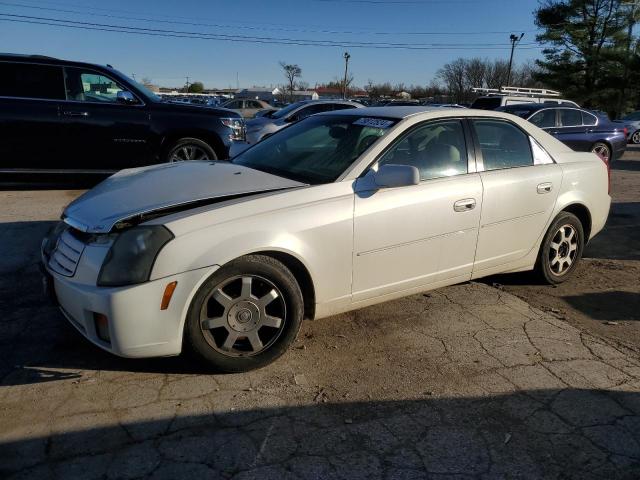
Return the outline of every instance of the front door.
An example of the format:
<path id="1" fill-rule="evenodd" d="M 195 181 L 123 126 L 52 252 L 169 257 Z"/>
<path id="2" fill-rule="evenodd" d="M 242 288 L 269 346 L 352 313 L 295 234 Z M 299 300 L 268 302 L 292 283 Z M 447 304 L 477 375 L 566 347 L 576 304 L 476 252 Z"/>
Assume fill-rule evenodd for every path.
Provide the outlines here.
<path id="1" fill-rule="evenodd" d="M 114 80 L 100 73 L 78 68 L 65 68 L 65 79 L 67 98 L 60 109 L 66 125 L 66 142 L 69 146 L 67 167 L 80 170 L 107 171 L 146 165 L 155 161 L 153 149 L 150 143 L 150 118 L 146 108 L 142 101 L 138 99 L 131 103 L 124 103 L 118 97 L 118 92 L 125 91 Z"/>
<path id="2" fill-rule="evenodd" d="M 480 147 L 481 157 L 479 164 L 484 191 L 482 211 L 474 271 L 475 276 L 485 270 L 515 261 L 527 255 L 537 243 L 553 211 L 562 179 L 562 170 L 541 147 L 517 126 L 508 121 L 492 119 L 478 119 L 472 121 Z"/>
<path id="3" fill-rule="evenodd" d="M 365 176 L 356 182 L 354 222 L 353 285 L 353 301 L 357 302 L 451 279 L 461 281 L 470 278 L 474 259 L 482 201 L 482 186 L 479 173 L 475 173 L 475 162 L 469 150 L 462 120 L 454 119 L 428 122 L 415 127 L 392 145 L 380 158 L 372 168 L 385 164 L 413 165 L 419 170 L 421 181 L 419 185 L 384 189 L 372 189 Z"/>

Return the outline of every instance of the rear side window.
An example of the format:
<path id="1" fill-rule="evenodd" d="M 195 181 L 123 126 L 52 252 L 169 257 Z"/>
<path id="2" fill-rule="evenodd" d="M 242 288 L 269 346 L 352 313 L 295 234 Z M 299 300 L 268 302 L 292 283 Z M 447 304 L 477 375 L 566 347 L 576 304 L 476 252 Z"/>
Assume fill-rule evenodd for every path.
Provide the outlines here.
<path id="1" fill-rule="evenodd" d="M 533 165 L 533 160 L 530 143 L 527 135 L 518 128 L 510 123 L 504 121 L 486 120 L 474 120 L 473 122 L 481 148 L 484 167 L 485 170 L 493 170 L 526 166 Z"/>
<path id="2" fill-rule="evenodd" d="M 62 67 L 43 65 L 20 63 L 0 62 L 0 96 L 57 100 L 65 100 L 64 83 Z"/>
<path id="3" fill-rule="evenodd" d="M 581 112 L 582 114 L 583 125 L 589 126 L 593 126 L 597 124 L 597 120 L 596 116 L 586 112 Z"/>
<path id="4" fill-rule="evenodd" d="M 546 109 L 537 113 L 530 118 L 529 121 L 540 128 L 548 128 L 555 127 L 556 119 L 556 109 Z"/>
<path id="5" fill-rule="evenodd" d="M 582 125 L 582 115 L 579 110 L 569 109 L 559 109 L 559 117 L 560 125 L 564 127 L 577 126 Z"/>

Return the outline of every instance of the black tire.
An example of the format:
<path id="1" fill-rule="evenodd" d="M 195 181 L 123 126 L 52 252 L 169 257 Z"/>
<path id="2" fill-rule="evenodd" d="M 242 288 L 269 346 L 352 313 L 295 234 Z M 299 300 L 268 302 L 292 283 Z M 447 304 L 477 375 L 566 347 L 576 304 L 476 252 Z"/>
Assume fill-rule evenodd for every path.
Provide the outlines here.
<path id="1" fill-rule="evenodd" d="M 571 213 L 567 212 L 561 212 L 556 218 L 549 228 L 543 240 L 536 265 L 536 271 L 543 280 L 551 285 L 562 283 L 569 278 L 579 262 L 582 256 L 585 242 L 583 226 L 579 219 Z M 571 227 L 576 237 L 575 250 L 572 254 L 572 240 L 559 242 L 557 241 L 561 238 L 560 229 L 565 227 Z M 551 244 L 558 245 L 560 243 L 562 249 L 555 249 Z M 571 228 L 566 228 L 564 233 L 571 232 Z M 561 256 L 566 252 L 569 256 Z M 562 258 L 562 266 L 558 265 Z M 567 266 L 568 261 L 572 262 Z M 566 243 L 566 247 L 562 246 Z M 553 266 L 554 259 L 556 261 Z"/>
<path id="2" fill-rule="evenodd" d="M 166 150 L 163 159 L 164 162 L 170 162 L 190 160 L 217 160 L 218 158 L 215 152 L 211 146 L 202 140 L 190 137 L 184 137 L 170 144 Z M 174 158 L 177 156 L 181 156 L 185 157 L 189 155 L 180 155 L 189 151 L 198 152 L 203 155 L 193 155 L 197 158 Z"/>
<path id="3" fill-rule="evenodd" d="M 299 285 L 292 273 L 279 261 L 271 257 L 262 255 L 248 255 L 232 261 L 215 272 L 199 289 L 190 305 L 185 325 L 184 340 L 185 350 L 191 353 L 198 359 L 218 372 L 233 373 L 250 371 L 268 365 L 284 354 L 295 339 L 301 326 L 304 314 L 304 301 Z M 269 342 L 265 343 L 264 349 L 256 353 L 222 352 L 223 347 L 215 342 L 213 331 L 201 326 L 201 312 L 208 311 L 212 300 L 210 296 L 227 282 L 243 281 L 249 275 L 258 280 L 263 279 L 275 286 L 281 295 L 275 298 L 282 300 L 285 310 L 281 325 L 276 329 L 277 336 Z M 230 321 L 225 320 L 225 326 L 216 329 L 224 337 L 233 333 L 240 336 L 238 341 L 234 342 L 231 350 L 246 339 L 230 327 Z M 227 307 L 223 307 L 225 312 L 215 315 L 225 319 L 230 318 Z M 241 300 L 230 299 L 235 302 Z"/>

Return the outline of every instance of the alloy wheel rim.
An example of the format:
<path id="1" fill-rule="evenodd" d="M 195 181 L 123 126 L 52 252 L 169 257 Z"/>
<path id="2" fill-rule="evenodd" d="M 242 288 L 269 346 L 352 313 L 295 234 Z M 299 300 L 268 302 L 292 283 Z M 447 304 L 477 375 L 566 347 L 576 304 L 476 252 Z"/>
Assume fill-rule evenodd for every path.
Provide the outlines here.
<path id="1" fill-rule="evenodd" d="M 578 234 L 574 226 L 569 224 L 565 224 L 557 230 L 551 241 L 548 256 L 549 267 L 552 273 L 557 276 L 565 275 L 571 268 L 575 261 L 578 250 Z"/>
<path id="2" fill-rule="evenodd" d="M 610 155 L 608 147 L 604 145 L 598 145 L 593 148 L 592 152 L 598 154 L 606 160 L 608 161 Z"/>
<path id="3" fill-rule="evenodd" d="M 635 144 L 640 144 L 640 130 L 637 130 L 632 136 L 632 142 Z"/>
<path id="4" fill-rule="evenodd" d="M 227 356 L 236 357 L 257 355 L 271 347 L 281 335 L 286 322 L 286 305 L 281 292 L 275 284 L 266 278 L 255 275 L 242 275 L 233 277 L 222 282 L 209 292 L 202 305 L 200 313 L 200 327 L 206 341 L 214 350 Z"/>
<path id="5" fill-rule="evenodd" d="M 188 144 L 179 147 L 174 150 L 170 158 L 170 162 L 176 162 L 194 160 L 210 160 L 208 153 L 203 149 L 196 145 Z"/>

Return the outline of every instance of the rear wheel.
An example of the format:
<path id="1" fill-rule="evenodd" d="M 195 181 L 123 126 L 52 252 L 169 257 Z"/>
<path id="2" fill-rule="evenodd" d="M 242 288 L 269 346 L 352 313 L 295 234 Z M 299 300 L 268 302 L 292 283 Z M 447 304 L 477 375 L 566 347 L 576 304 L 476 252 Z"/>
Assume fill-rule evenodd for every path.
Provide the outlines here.
<path id="1" fill-rule="evenodd" d="M 537 262 L 536 269 L 542 278 L 550 284 L 558 284 L 567 280 L 581 258 L 584 246 L 584 232 L 580 220 L 574 215 L 568 212 L 562 212 L 549 228 L 543 240 Z"/>
<path id="2" fill-rule="evenodd" d="M 193 160 L 216 160 L 217 157 L 213 149 L 205 142 L 199 139 L 186 137 L 178 140 L 169 147 L 165 156 L 165 162 L 175 162 Z"/>
<path id="3" fill-rule="evenodd" d="M 640 130 L 638 130 L 634 132 L 631 137 L 631 142 L 634 144 L 640 144 Z"/>
<path id="4" fill-rule="evenodd" d="M 611 150 L 609 146 L 605 143 L 601 142 L 597 142 L 591 147 L 591 152 L 598 154 L 602 158 L 607 162 L 610 162 L 611 156 Z"/>
<path id="5" fill-rule="evenodd" d="M 280 357 L 294 341 L 302 322 L 304 309 L 302 293 L 294 276 L 282 263 L 270 257 L 261 255 L 249 255 L 238 259 L 224 266 L 210 277 L 198 291 L 190 306 L 185 331 L 185 345 L 202 360 L 218 371 L 227 372 L 242 372 L 265 366 Z"/>

